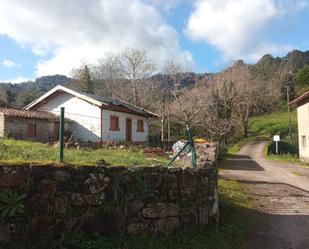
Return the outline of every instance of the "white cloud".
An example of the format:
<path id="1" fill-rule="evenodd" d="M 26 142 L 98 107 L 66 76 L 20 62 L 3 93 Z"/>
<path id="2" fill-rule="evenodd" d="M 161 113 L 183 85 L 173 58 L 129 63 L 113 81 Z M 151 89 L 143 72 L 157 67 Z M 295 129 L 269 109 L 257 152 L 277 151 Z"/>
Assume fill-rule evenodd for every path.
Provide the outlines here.
<path id="1" fill-rule="evenodd" d="M 1 83 L 5 82 L 6 83 L 17 83 L 15 84 L 29 81 L 33 80 L 22 76 L 18 76 L 16 77 L 11 79 L 5 80 L 0 80 Z"/>
<path id="2" fill-rule="evenodd" d="M 29 0 L 0 0 L 0 34 L 5 34 L 21 44 L 31 47 L 33 52 L 41 57 L 37 65 L 37 76 L 59 73 L 64 74 L 69 74 L 72 68 L 77 67 L 84 62 L 93 63 L 102 58 L 108 53 L 117 53 L 128 47 L 133 47 L 147 50 L 157 64 L 171 57 L 188 65 L 194 63 L 190 52 L 181 50 L 178 40 L 178 35 L 174 28 L 166 24 L 160 14 L 154 7 L 139 0 L 94 0 L 90 1 L 78 0 L 47 0 L 43 1 Z"/>
<path id="3" fill-rule="evenodd" d="M 5 67 L 10 68 L 18 66 L 20 64 L 18 64 L 13 61 L 8 59 L 4 59 L 1 64 Z"/>
<path id="4" fill-rule="evenodd" d="M 265 53 L 271 53 L 276 54 L 285 52 L 291 47 L 287 45 L 278 45 L 266 40 L 263 36 L 263 30 L 276 19 L 292 11 L 299 11 L 307 7 L 305 1 L 297 0 L 285 0 L 281 1 L 277 0 L 197 0 L 194 5 L 194 9 L 189 18 L 185 32 L 192 40 L 206 42 L 216 47 L 223 53 L 226 60 L 242 58 L 248 60 L 255 60 Z"/>

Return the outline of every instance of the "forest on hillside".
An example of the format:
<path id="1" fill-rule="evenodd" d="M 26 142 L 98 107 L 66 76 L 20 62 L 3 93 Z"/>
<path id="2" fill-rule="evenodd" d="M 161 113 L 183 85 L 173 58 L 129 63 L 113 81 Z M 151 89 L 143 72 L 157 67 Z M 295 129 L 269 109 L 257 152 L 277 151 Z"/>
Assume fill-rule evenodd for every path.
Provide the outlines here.
<path id="1" fill-rule="evenodd" d="M 288 92 L 290 100 L 309 89 L 309 51 L 305 52 L 295 50 L 289 53 L 284 58 L 276 57 L 266 54 L 256 64 L 247 64 L 240 60 L 236 61 L 229 67 L 217 73 L 198 74 L 187 71 L 185 67 L 172 61 L 168 61 L 159 68 L 155 67 L 153 63 L 148 57 L 146 52 L 135 49 L 128 49 L 122 53 L 109 56 L 96 65 L 84 65 L 80 68 L 73 70 L 71 78 L 62 75 L 46 76 L 38 78 L 34 81 L 26 82 L 18 84 L 0 83 L 0 107 L 22 107 L 38 97 L 58 84 L 67 86 L 78 90 L 124 101 L 146 108 L 159 114 L 161 118 L 154 123 L 153 135 L 160 137 L 164 140 L 172 140 L 183 133 L 184 127 L 193 129 L 195 134 L 201 136 L 206 136 L 212 139 L 223 140 L 232 136 L 247 136 L 249 116 L 257 115 L 285 109 Z"/>

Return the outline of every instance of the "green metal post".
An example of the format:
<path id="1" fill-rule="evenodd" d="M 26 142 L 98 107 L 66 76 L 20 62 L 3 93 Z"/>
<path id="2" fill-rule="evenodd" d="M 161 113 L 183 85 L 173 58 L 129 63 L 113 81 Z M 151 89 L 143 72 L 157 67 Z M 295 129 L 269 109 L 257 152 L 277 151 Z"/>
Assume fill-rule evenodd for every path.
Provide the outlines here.
<path id="1" fill-rule="evenodd" d="M 170 166 L 176 159 L 183 151 L 190 143 L 188 142 L 186 143 L 185 144 L 181 149 L 170 161 L 167 166 Z"/>
<path id="2" fill-rule="evenodd" d="M 63 163 L 64 153 L 64 111 L 65 111 L 64 107 L 61 107 L 60 121 L 60 125 L 59 140 L 59 157 L 60 163 Z"/>
<path id="3" fill-rule="evenodd" d="M 191 156 L 192 166 L 195 167 L 196 167 L 196 152 L 195 148 L 194 143 L 192 132 L 193 131 L 189 130 L 186 133 L 187 137 L 191 147 Z"/>

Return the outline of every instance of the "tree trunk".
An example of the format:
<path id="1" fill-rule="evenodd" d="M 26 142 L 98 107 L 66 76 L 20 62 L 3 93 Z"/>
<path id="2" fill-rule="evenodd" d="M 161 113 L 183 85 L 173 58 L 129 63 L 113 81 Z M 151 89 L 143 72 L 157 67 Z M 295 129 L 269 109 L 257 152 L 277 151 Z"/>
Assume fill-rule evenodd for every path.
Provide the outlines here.
<path id="1" fill-rule="evenodd" d="M 164 138 L 165 138 L 164 134 L 165 130 L 164 128 L 165 122 L 165 99 L 162 100 L 161 111 L 161 141 L 164 142 Z"/>

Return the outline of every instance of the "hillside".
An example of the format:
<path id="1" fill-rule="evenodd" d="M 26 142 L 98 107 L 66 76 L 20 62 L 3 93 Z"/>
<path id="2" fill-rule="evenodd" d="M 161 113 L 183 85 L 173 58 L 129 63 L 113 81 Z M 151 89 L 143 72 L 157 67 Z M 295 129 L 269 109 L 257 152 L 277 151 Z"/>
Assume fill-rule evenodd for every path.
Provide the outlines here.
<path id="1" fill-rule="evenodd" d="M 51 89 L 57 85 L 64 85 L 70 82 L 71 79 L 63 75 L 55 75 L 51 76 L 45 76 L 38 78 L 34 81 L 23 82 L 18 84 L 6 83 L 0 83 L 0 96 L 5 96 L 7 99 L 7 105 L 14 107 L 22 107 Z"/>
<path id="2" fill-rule="evenodd" d="M 284 80 L 284 77 L 289 74 L 294 74 L 306 65 L 309 65 L 309 51 L 301 52 L 303 51 L 295 50 L 282 57 L 274 57 L 268 54 L 264 55 L 257 63 L 249 65 L 256 75 L 259 80 L 259 84 L 265 84 L 265 82 L 273 82 L 274 88 L 280 88 L 280 86 Z M 22 82 L 17 84 L 5 83 L 0 83 L 0 96 L 1 98 L 0 105 L 4 106 L 19 107 L 23 106 L 52 88 L 57 85 L 63 85 L 70 84 L 72 87 L 72 79 L 63 75 L 53 75 L 51 76 L 45 76 L 38 78 L 34 81 Z M 191 72 L 186 73 L 182 78 L 181 86 L 186 88 L 200 82 L 204 84 L 208 84 L 213 81 L 214 77 L 228 71 L 238 67 L 244 61 L 237 61 L 230 67 L 220 72 L 199 74 Z M 95 84 L 94 88 L 96 92 L 102 95 L 108 95 L 105 82 L 101 80 L 95 80 L 94 83 Z M 162 87 L 163 79 L 168 79 L 171 87 L 172 83 L 168 75 L 157 74 L 150 77 L 150 81 L 155 83 Z M 295 96 L 292 88 L 291 95 L 291 99 Z"/>

